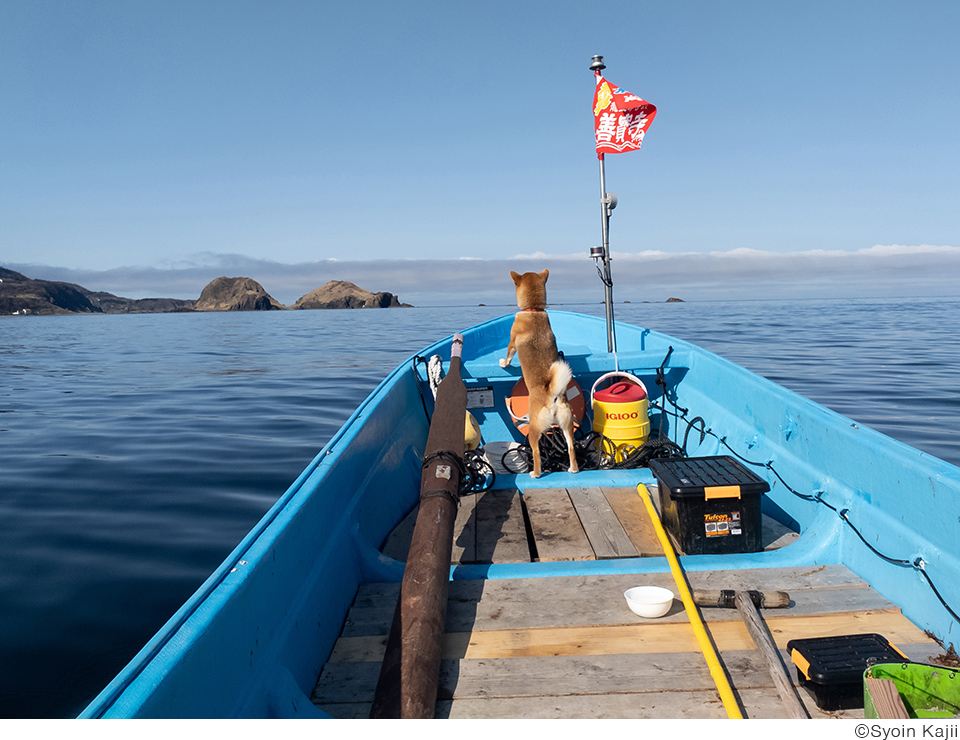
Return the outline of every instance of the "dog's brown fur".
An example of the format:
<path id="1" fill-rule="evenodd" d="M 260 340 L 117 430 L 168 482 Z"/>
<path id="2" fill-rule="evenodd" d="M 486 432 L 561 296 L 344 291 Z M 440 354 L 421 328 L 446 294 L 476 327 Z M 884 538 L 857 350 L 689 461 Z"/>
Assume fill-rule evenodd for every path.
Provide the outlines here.
<path id="1" fill-rule="evenodd" d="M 573 413 L 566 395 L 566 390 L 572 376 L 569 366 L 559 358 L 556 342 L 546 311 L 546 283 L 549 271 L 545 269 L 539 273 L 529 272 L 521 275 L 511 270 L 510 274 L 516 286 L 517 303 L 521 311 L 517 313 L 512 328 L 506 358 L 499 361 L 502 368 L 509 365 L 515 352 L 519 357 L 523 377 L 529 393 L 529 424 L 528 437 L 533 457 L 532 477 L 537 478 L 541 473 L 539 442 L 542 433 L 555 424 L 560 427 L 565 437 L 569 453 L 569 473 L 578 472 L 573 440 L 574 422 Z"/>

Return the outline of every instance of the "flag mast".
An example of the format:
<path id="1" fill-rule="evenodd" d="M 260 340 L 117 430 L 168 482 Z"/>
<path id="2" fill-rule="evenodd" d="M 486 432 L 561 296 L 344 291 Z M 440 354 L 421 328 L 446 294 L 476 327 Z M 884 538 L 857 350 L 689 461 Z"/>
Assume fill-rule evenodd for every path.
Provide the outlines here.
<path id="1" fill-rule="evenodd" d="M 610 216 L 617 203 L 616 195 L 612 193 L 607 194 L 605 184 L 605 162 L 603 153 L 598 153 L 600 177 L 600 196 L 602 219 L 602 251 L 595 253 L 595 247 L 591 252 L 591 256 L 602 261 L 602 270 L 598 270 L 605 287 L 605 301 L 608 347 L 608 352 L 615 354 L 617 350 L 616 343 L 613 303 L 613 283 L 610 263 L 609 236 L 609 222 Z M 593 55 L 590 67 L 597 77 L 601 77 L 601 71 L 606 68 L 601 55 Z"/>
<path id="2" fill-rule="evenodd" d="M 604 153 L 620 153 L 640 150 L 645 135 L 656 115 L 657 109 L 653 104 L 611 83 L 602 76 L 601 72 L 606 66 L 601 55 L 594 55 L 590 68 L 595 73 L 596 83 L 593 105 L 594 111 L 596 147 L 600 167 L 601 209 L 602 214 L 603 246 L 591 248 L 591 257 L 597 260 L 597 268 L 605 287 L 605 298 L 608 335 L 608 351 L 613 353 L 616 363 L 616 342 L 613 312 L 612 279 L 610 266 L 609 221 L 611 214 L 617 203 L 616 194 L 606 192 Z"/>

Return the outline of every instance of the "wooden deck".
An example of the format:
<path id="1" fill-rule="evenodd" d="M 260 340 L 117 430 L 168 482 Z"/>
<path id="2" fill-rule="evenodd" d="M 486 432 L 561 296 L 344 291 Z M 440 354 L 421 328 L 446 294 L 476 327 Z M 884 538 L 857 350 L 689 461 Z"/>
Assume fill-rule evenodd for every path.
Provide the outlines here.
<path id="1" fill-rule="evenodd" d="M 669 573 L 452 581 L 450 585 L 436 717 L 453 718 L 724 718 L 726 714 L 679 598 L 668 615 L 655 621 L 636 617 L 627 607 L 622 593 L 632 585 L 661 585 L 677 592 Z M 515 492 L 489 492 L 476 500 L 457 534 L 457 562 L 498 562 L 662 555 L 643 532 L 647 514 L 636 511 L 627 489 L 594 489 L 527 491 L 522 506 Z M 815 567 L 701 572 L 687 573 L 692 589 L 776 589 L 790 592 L 790 608 L 763 610 L 764 619 L 785 661 L 795 676 L 784 649 L 789 639 L 870 632 L 881 633 L 912 658 L 927 661 L 942 650 L 903 616 L 898 608 L 841 565 Z M 318 681 L 312 701 L 334 717 L 368 717 L 400 586 L 397 582 L 361 585 L 338 642 Z M 704 608 L 700 609 L 746 718 L 776 718 L 785 716 L 773 679 L 735 609 Z M 861 716 L 862 710 L 821 713 L 805 689 L 799 693 L 812 717 Z M 398 547 L 404 536 L 402 525 L 384 548 Z"/>

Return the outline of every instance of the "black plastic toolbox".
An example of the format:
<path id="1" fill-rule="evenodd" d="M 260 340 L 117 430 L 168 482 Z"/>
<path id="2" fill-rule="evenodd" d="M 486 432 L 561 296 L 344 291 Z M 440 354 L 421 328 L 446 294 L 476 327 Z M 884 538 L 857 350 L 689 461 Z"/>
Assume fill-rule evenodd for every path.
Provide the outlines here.
<path id="1" fill-rule="evenodd" d="M 649 467 L 658 480 L 661 518 L 665 527 L 675 538 L 684 554 L 717 554 L 755 552 L 762 550 L 761 511 L 761 495 L 769 490 L 769 484 L 729 455 L 708 457 L 650 460 Z"/>
<path id="2" fill-rule="evenodd" d="M 786 647 L 792 661 L 797 667 L 799 683 L 811 691 L 819 708 L 826 711 L 864 708 L 863 675 L 867 667 L 876 663 L 898 663 L 911 662 L 883 636 L 875 633 L 860 634 L 789 640 Z"/>

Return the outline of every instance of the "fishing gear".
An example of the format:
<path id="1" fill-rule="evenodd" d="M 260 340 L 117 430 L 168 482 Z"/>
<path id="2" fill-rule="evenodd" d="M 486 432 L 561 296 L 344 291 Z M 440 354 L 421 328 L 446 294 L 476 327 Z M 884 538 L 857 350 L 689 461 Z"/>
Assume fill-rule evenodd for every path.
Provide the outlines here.
<path id="1" fill-rule="evenodd" d="M 451 460 L 456 466 L 460 475 L 459 496 L 485 491 L 491 488 L 496 478 L 496 473 L 481 451 L 476 449 L 467 449 L 461 457 L 451 452 L 435 453 Z M 418 363 L 424 366 L 431 394 L 435 398 L 442 376 L 442 360 L 437 354 L 427 359 L 417 354 L 413 360 L 415 378 L 421 402 L 428 424 L 432 421 L 426 405 L 423 382 L 417 369 Z M 427 465 L 427 460 L 422 464 Z"/>
<path id="2" fill-rule="evenodd" d="M 496 479 L 496 472 L 484 455 L 482 449 L 465 450 L 463 461 L 463 474 L 461 479 L 460 494 L 463 495 L 485 491 L 491 489 Z"/>
<path id="3" fill-rule="evenodd" d="M 640 445 L 627 451 L 621 446 L 619 452 L 614 442 L 598 432 L 589 431 L 574 440 L 574 450 L 580 470 L 599 470 L 632 469 L 646 467 L 651 459 L 683 457 L 680 447 L 668 439 L 652 438 Z M 566 442 L 560 430 L 552 429 L 544 432 L 540 438 L 541 469 L 544 473 L 566 471 L 570 465 Z M 505 451 L 501 458 L 501 465 L 511 473 L 522 473 L 532 469 L 532 450 L 528 440 L 526 440 L 518 446 Z"/>

